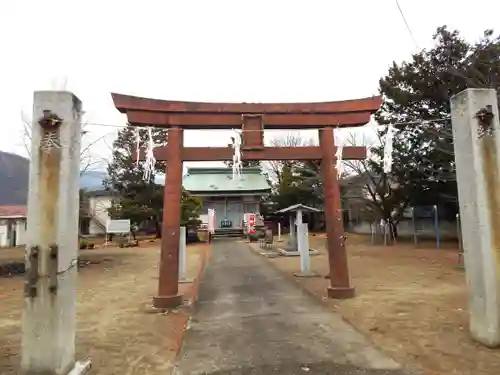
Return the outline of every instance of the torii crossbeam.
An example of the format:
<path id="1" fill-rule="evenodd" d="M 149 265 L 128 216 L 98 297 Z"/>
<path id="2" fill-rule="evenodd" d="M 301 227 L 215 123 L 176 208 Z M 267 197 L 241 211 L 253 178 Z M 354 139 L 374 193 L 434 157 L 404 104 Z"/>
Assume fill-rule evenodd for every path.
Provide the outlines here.
<path id="1" fill-rule="evenodd" d="M 335 148 L 333 128 L 362 126 L 369 122 L 371 115 L 379 109 L 382 100 L 380 96 L 354 100 L 314 103 L 214 103 L 169 101 L 130 96 L 113 93 L 112 97 L 116 108 L 126 115 L 131 126 L 159 127 L 168 129 L 168 145 L 154 149 L 156 160 L 167 161 L 164 203 L 158 296 L 154 298 L 154 306 L 158 308 L 172 307 L 183 303 L 178 291 L 180 208 L 182 177 L 182 162 L 187 161 L 224 161 L 232 159 L 233 151 L 230 147 L 183 147 L 183 130 L 243 129 L 242 159 L 250 160 L 321 160 L 321 168 L 324 190 L 328 249 L 331 286 L 327 289 L 330 298 L 346 298 L 354 296 L 354 288 L 350 283 L 347 260 L 343 237 L 344 233 L 340 200 L 340 194 L 335 165 Z M 264 147 L 264 129 L 319 129 L 320 146 L 294 147 Z M 360 160 L 366 158 L 366 149 L 362 147 L 343 147 L 343 159 Z"/>

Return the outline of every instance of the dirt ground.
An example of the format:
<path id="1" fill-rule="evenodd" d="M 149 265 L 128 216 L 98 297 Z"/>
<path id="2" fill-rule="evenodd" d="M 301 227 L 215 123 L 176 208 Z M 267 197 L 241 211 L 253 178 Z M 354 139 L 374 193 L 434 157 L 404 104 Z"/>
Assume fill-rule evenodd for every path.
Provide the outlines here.
<path id="1" fill-rule="evenodd" d="M 500 375 L 500 349 L 488 349 L 471 340 L 468 333 L 467 295 L 464 271 L 457 269 L 458 250 L 454 244 L 443 244 L 442 249 L 435 249 L 433 244 L 423 244 L 417 248 L 410 244 L 400 244 L 396 246 L 373 246 L 366 237 L 349 234 L 347 244 L 351 277 L 357 293 L 356 298 L 340 301 L 325 298 L 328 281 L 324 277 L 310 278 L 296 278 L 291 274 L 300 269 L 298 257 L 283 257 L 269 258 L 270 262 L 320 298 L 333 310 L 340 312 L 346 319 L 396 360 L 412 368 L 423 370 L 427 375 Z M 312 269 L 324 276 L 328 274 L 328 260 L 324 248 L 324 236 L 310 236 L 311 247 L 320 250 L 322 254 L 311 257 Z"/>
<path id="2" fill-rule="evenodd" d="M 140 247 L 130 248 L 105 248 L 81 251 L 81 257 L 93 262 L 79 270 L 77 314 L 78 324 L 76 339 L 77 359 L 92 359 L 92 374 L 107 375 L 125 374 L 144 375 L 165 374 L 171 366 L 171 362 L 175 357 L 184 327 L 188 319 L 189 309 L 183 308 L 165 313 L 151 313 L 151 301 L 157 287 L 159 252 L 158 244 L 148 242 Z M 0 375 L 16 375 L 20 361 L 21 315 L 23 304 L 23 276 L 0 278 Z M 208 245 L 188 245 L 188 278 L 197 278 L 210 251 Z M 23 258 L 23 249 L 0 250 L 0 263 Z M 192 298 L 196 292 L 196 283 L 179 284 L 187 298 Z"/>

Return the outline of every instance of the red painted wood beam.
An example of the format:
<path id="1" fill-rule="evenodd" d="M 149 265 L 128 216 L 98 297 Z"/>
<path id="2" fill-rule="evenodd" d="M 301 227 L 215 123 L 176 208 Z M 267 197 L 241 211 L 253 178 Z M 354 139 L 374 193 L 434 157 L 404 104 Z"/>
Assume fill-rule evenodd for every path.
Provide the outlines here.
<path id="1" fill-rule="evenodd" d="M 242 128 L 243 119 L 241 114 L 174 114 L 162 112 L 127 111 L 129 124 L 139 126 L 151 126 L 168 128 L 174 126 L 180 127 L 186 129 L 199 130 Z M 264 129 L 313 129 L 328 126 L 348 127 L 361 126 L 367 124 L 370 120 L 371 112 L 365 112 L 340 113 L 326 114 L 266 114 L 262 116 L 264 125 Z"/>
<path id="2" fill-rule="evenodd" d="M 320 160 L 322 156 L 321 148 L 316 146 L 308 146 L 306 147 L 265 147 L 263 150 L 247 151 L 242 152 L 243 159 L 250 160 Z M 228 147 L 184 147 L 182 151 L 182 161 L 223 161 L 232 160 L 233 154 L 233 150 Z M 362 160 L 366 159 L 366 147 L 343 147 L 343 159 L 348 160 Z M 160 161 L 168 161 L 166 147 L 159 147 L 154 149 L 155 158 Z M 145 160 L 145 151 L 141 149 L 140 160 Z M 331 151 L 335 154 L 335 148 Z M 134 152 L 134 161 L 136 157 Z"/>
<path id="3" fill-rule="evenodd" d="M 372 113 L 376 112 L 381 105 L 381 97 L 377 96 L 343 101 L 305 103 L 217 103 L 197 102 L 175 101 L 155 99 L 111 93 L 116 108 L 123 113 L 136 110 L 137 111 L 165 112 L 170 113 L 199 113 L 204 114 L 208 113 L 259 114 L 287 114 L 310 113 L 319 114 L 323 113 L 327 114 L 349 112 L 362 112 L 366 111 Z"/>

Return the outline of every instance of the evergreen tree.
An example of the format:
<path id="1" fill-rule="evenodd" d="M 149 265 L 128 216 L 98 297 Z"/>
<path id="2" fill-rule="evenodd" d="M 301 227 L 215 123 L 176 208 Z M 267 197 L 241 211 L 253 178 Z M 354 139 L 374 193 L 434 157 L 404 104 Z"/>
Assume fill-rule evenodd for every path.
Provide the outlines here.
<path id="1" fill-rule="evenodd" d="M 377 116 L 378 123 L 413 123 L 399 128 L 394 139 L 394 166 L 390 177 L 399 183 L 404 195 L 413 205 L 441 203 L 445 197 L 456 201 L 457 193 L 454 169 L 454 155 L 450 113 L 450 97 L 467 88 L 493 88 L 498 91 L 500 87 L 500 36 L 494 37 L 491 30 L 485 31 L 483 36 L 476 44 L 470 44 L 463 39 L 458 31 L 449 31 L 446 26 L 441 26 L 433 37 L 436 43 L 434 48 L 415 54 L 411 61 L 400 64 L 393 63 L 387 75 L 380 80 L 380 91 L 384 99 L 382 107 Z M 382 156 L 382 146 L 373 150 L 376 155 Z M 371 166 L 380 174 L 380 164 Z"/>
<path id="2" fill-rule="evenodd" d="M 160 224 L 162 220 L 163 208 L 163 186 L 155 182 L 155 177 L 165 172 L 165 162 L 157 161 L 153 172 L 148 181 L 144 181 L 144 162 L 137 163 L 133 156 L 136 149 L 136 130 L 127 127 L 118 132 L 118 136 L 113 145 L 112 161 L 108 166 L 108 178 L 104 182 L 104 187 L 115 194 L 109 213 L 113 219 L 130 219 L 132 224 L 138 227 L 149 224 L 154 225 L 158 238 L 161 234 Z M 191 196 L 183 190 L 181 204 L 182 208 L 181 219 L 181 226 L 193 223 L 198 217 L 197 211 L 201 204 L 199 200 Z M 167 142 L 167 131 L 156 129 L 152 131 L 155 146 L 164 146 Z M 147 141 L 147 130 L 140 129 L 140 147 L 145 148 Z"/>
<path id="3" fill-rule="evenodd" d="M 488 29 L 478 43 L 472 44 L 465 41 L 458 31 L 451 31 L 444 26 L 439 28 L 433 37 L 436 43 L 434 47 L 415 54 L 410 61 L 399 64 L 394 62 L 387 75 L 380 80 L 380 92 L 383 97 L 383 103 L 380 111 L 375 115 L 379 124 L 404 123 L 408 125 L 398 126 L 393 143 L 393 156 L 392 171 L 388 174 L 384 173 L 382 159 L 386 130 L 379 132 L 380 144 L 372 149 L 372 159 L 356 164 L 357 172 L 363 179 L 364 186 L 369 195 L 370 207 L 379 216 L 390 222 L 397 236 L 396 225 L 403 211 L 407 206 L 426 205 L 451 205 L 456 211 L 457 191 L 454 169 L 454 156 L 450 114 L 450 97 L 467 88 L 494 88 L 498 90 L 500 86 L 500 38 Z"/>

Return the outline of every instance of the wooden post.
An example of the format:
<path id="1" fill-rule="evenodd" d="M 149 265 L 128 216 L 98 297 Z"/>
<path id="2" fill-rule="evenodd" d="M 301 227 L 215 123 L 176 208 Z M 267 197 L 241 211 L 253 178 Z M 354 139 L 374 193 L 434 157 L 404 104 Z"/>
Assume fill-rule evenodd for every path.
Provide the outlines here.
<path id="1" fill-rule="evenodd" d="M 494 89 L 467 89 L 451 98 L 451 113 L 455 150 L 456 170 L 460 211 L 461 228 L 467 284 L 469 288 L 470 331 L 473 338 L 487 346 L 492 347 L 500 346 L 500 232 L 497 227 L 500 220 L 500 130 L 497 94 Z"/>
<path id="2" fill-rule="evenodd" d="M 90 367 L 89 361 L 83 363 L 75 362 L 76 286 L 78 266 L 79 177 L 81 140 L 81 101 L 70 92 L 56 91 L 39 91 L 34 93 L 32 137 L 29 179 L 26 261 L 26 278 L 23 319 L 21 372 L 27 375 L 36 374 L 59 375 L 86 373 Z"/>
<path id="3" fill-rule="evenodd" d="M 182 169 L 183 130 L 180 128 L 170 128 L 168 132 L 167 157 L 166 178 L 164 191 L 163 214 L 160 268 L 159 275 L 159 279 L 158 296 L 154 297 L 153 302 L 154 307 L 159 308 L 170 308 L 178 306 L 182 303 L 182 295 L 178 294 L 179 271 L 179 249 L 180 227 L 181 203 Z"/>
<path id="4" fill-rule="evenodd" d="M 335 165 L 335 148 L 333 128 L 324 128 L 319 130 L 320 147 L 322 148 L 321 174 L 322 173 L 327 234 L 327 246 L 329 259 L 330 273 L 330 281 L 331 285 L 328 289 L 328 296 L 331 298 L 349 298 L 354 297 L 355 291 L 350 283 L 347 256 L 344 241 L 344 234 L 341 209 L 340 192 Z"/>

